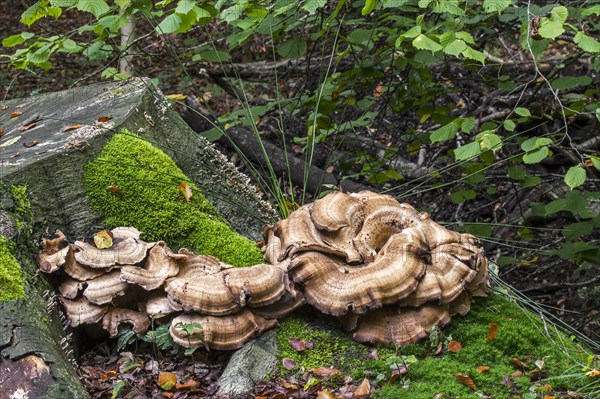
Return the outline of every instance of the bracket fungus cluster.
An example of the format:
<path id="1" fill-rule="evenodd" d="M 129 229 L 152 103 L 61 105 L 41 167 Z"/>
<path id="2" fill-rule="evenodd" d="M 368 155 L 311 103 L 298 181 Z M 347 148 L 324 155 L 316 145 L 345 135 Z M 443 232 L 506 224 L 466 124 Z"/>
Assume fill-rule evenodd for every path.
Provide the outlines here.
<path id="1" fill-rule="evenodd" d="M 456 314 L 465 315 L 469 310 L 473 296 L 486 296 L 489 289 L 487 261 L 473 236 L 448 230 L 407 204 L 401 204 L 391 197 L 368 192 L 353 194 L 335 192 L 293 212 L 290 217 L 265 228 L 265 263 L 245 268 L 232 267 L 211 256 L 196 254 L 183 247 L 175 254 L 163 241 L 148 243 L 140 239 L 140 232 L 129 226 L 102 232 L 108 239 L 94 245 L 83 241 L 70 243 L 59 230 L 53 239 L 42 239 L 43 252 L 39 256 L 39 269 L 46 273 L 57 273 L 60 277 L 59 292 L 71 326 L 97 325 L 115 337 L 120 324 L 129 323 L 137 334 L 149 328 L 151 318 L 170 321 L 170 333 L 176 343 L 187 347 L 198 345 L 221 350 L 235 349 L 277 324 L 277 319 L 284 317 L 307 302 L 323 314 L 334 316 L 360 342 L 404 345 L 424 338 L 433 326 L 444 326 Z"/>

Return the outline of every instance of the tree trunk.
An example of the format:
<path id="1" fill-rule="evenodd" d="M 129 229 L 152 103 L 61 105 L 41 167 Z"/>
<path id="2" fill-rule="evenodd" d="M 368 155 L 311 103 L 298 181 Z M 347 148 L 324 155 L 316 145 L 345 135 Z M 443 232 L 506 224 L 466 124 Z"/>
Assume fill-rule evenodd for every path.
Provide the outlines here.
<path id="1" fill-rule="evenodd" d="M 262 225 L 274 221 L 275 215 L 270 206 L 259 198 L 244 176 L 204 139 L 191 130 L 171 108 L 160 92 L 145 80 L 133 79 L 128 81 L 100 84 L 1 103 L 0 126 L 5 132 L 0 143 L 1 186 L 0 209 L 0 382 L 0 399 L 16 397 L 43 398 L 88 398 L 78 379 L 73 354 L 60 316 L 58 304 L 46 279 L 37 272 L 36 255 L 40 250 L 34 245 L 42 234 L 50 235 L 58 227 L 70 238 L 85 236 L 100 227 L 102 216 L 94 212 L 87 197 L 84 182 L 84 171 L 88 162 L 93 160 L 113 134 L 126 129 L 165 152 L 196 185 L 237 232 L 256 240 L 261 238 Z M 140 168 L 153 168 L 155 165 L 140 165 Z"/>

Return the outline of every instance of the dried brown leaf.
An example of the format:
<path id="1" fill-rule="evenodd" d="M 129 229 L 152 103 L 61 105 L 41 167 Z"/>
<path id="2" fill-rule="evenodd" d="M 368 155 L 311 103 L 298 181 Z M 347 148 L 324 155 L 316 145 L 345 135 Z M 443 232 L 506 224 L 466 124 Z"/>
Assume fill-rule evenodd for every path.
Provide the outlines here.
<path id="1" fill-rule="evenodd" d="M 105 372 L 99 379 L 100 382 L 104 382 L 109 379 L 114 377 L 118 375 L 117 371 L 113 370 L 108 370 L 110 371 Z"/>
<path id="2" fill-rule="evenodd" d="M 283 366 L 288 370 L 291 370 L 297 367 L 297 363 L 293 360 L 290 358 L 284 358 L 282 361 Z"/>
<path id="3" fill-rule="evenodd" d="M 311 369 L 311 372 L 322 377 L 332 376 L 341 373 L 340 369 L 329 367 L 318 367 L 320 368 L 315 368 Z"/>
<path id="4" fill-rule="evenodd" d="M 19 112 L 14 112 L 10 114 L 10 118 L 15 118 L 23 114 L 23 112 L 21 111 L 17 111 Z"/>
<path id="5" fill-rule="evenodd" d="M 197 386 L 198 383 L 195 381 L 191 379 L 186 382 L 187 383 L 181 384 L 176 384 L 175 387 L 177 389 L 191 389 Z"/>
<path id="6" fill-rule="evenodd" d="M 6 132 L 4 129 L 0 129 L 0 137 L 2 137 Z"/>
<path id="7" fill-rule="evenodd" d="M 360 385 L 358 387 L 354 392 L 354 398 L 359 399 L 365 399 L 370 397 L 371 389 L 370 383 L 369 382 L 367 378 L 364 378 Z"/>
<path id="8" fill-rule="evenodd" d="M 304 341 L 303 339 L 297 338 L 290 338 L 289 337 L 288 342 L 293 349 L 298 352 L 313 348 L 313 346 L 312 342 L 308 341 Z"/>
<path id="9" fill-rule="evenodd" d="M 488 330 L 487 340 L 490 341 L 494 339 L 498 331 L 499 327 L 499 325 L 495 322 L 494 321 L 490 323 L 489 332 Z"/>
<path id="10" fill-rule="evenodd" d="M 175 374 L 168 372 L 161 372 L 158 377 L 158 384 L 163 390 L 168 391 L 174 388 L 177 383 L 177 377 Z"/>
<path id="11" fill-rule="evenodd" d="M 112 119 L 112 117 L 110 116 L 102 116 L 97 119 L 97 122 L 101 123 L 106 122 Z"/>
<path id="12" fill-rule="evenodd" d="M 183 182 L 181 184 L 180 182 L 179 189 L 180 193 L 182 194 L 186 202 L 189 202 L 193 194 L 191 189 L 187 183 Z"/>
<path id="13" fill-rule="evenodd" d="M 114 193 L 121 193 L 124 191 L 115 185 L 111 184 L 106 188 L 110 191 Z"/>
<path id="14" fill-rule="evenodd" d="M 474 382 L 468 375 L 461 373 L 455 373 L 457 374 L 452 374 L 457 380 L 467 386 L 474 391 L 477 391 L 478 389 Z"/>
<path id="15" fill-rule="evenodd" d="M 319 390 L 317 394 L 317 399 L 335 399 L 335 397 L 331 392 L 326 389 L 322 389 L 324 390 Z"/>
<path id="16" fill-rule="evenodd" d="M 480 373 L 486 372 L 490 370 L 490 367 L 488 366 L 479 366 L 475 369 Z"/>
<path id="17" fill-rule="evenodd" d="M 507 376 L 503 376 L 502 379 L 504 384 L 510 388 L 512 393 L 516 393 L 519 392 L 519 389 L 516 383 Z"/>
<path id="18" fill-rule="evenodd" d="M 528 369 L 528 366 L 519 359 L 517 358 L 512 358 L 511 361 L 513 364 L 522 369 Z"/>
<path id="19" fill-rule="evenodd" d="M 462 345 L 459 341 L 451 340 L 448 344 L 448 349 L 449 351 L 454 353 L 458 352 L 462 349 Z"/>
<path id="20" fill-rule="evenodd" d="M 30 143 L 24 142 L 22 143 L 23 147 L 28 148 L 34 147 L 40 143 L 40 141 L 36 140 L 34 140 L 34 141 Z"/>
<path id="21" fill-rule="evenodd" d="M 7 105 L 3 105 L 0 109 L 3 110 L 7 110 L 9 107 Z"/>
<path id="22" fill-rule="evenodd" d="M 513 377 L 517 378 L 523 376 L 523 372 L 519 370 L 516 371 L 511 374 L 512 378 Z"/>
<path id="23" fill-rule="evenodd" d="M 64 132 L 81 128 L 83 126 L 80 124 L 73 124 L 75 125 L 71 125 L 64 128 L 61 130 Z"/>
<path id="24" fill-rule="evenodd" d="M 593 370 L 586 372 L 586 376 L 592 378 L 596 378 L 600 376 L 600 371 L 596 369 L 593 369 Z"/>
<path id="25" fill-rule="evenodd" d="M 34 121 L 33 123 L 30 123 L 24 126 L 19 127 L 18 131 L 25 131 L 29 130 L 37 125 Z"/>

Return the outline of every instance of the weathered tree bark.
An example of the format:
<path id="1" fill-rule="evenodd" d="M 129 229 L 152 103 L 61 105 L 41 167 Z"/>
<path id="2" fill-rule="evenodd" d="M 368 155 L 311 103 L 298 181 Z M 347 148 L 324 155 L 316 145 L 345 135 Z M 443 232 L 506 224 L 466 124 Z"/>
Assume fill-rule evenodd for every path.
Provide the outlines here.
<path id="1" fill-rule="evenodd" d="M 0 301 L 0 399 L 12 397 L 47 398 L 84 398 L 88 396 L 79 381 L 59 314 L 46 279 L 37 273 L 36 255 L 39 250 L 33 245 L 43 233 L 48 234 L 59 228 L 69 237 L 85 236 L 98 227 L 102 216 L 94 212 L 86 195 L 84 184 L 84 169 L 114 133 L 127 129 L 168 154 L 238 232 L 254 239 L 259 239 L 263 224 L 274 221 L 275 215 L 270 206 L 259 198 L 246 177 L 238 172 L 211 144 L 190 129 L 169 106 L 158 90 L 145 80 L 135 79 L 123 82 L 101 84 L 1 103 L 0 126 L 5 132 L 0 143 L 1 186 L 0 233 L 15 244 L 12 255 L 19 262 L 24 278 L 24 298 Z M 26 209 L 11 196 L 10 186 L 26 186 L 30 209 Z M 0 294 L 8 283 L 0 278 Z"/>

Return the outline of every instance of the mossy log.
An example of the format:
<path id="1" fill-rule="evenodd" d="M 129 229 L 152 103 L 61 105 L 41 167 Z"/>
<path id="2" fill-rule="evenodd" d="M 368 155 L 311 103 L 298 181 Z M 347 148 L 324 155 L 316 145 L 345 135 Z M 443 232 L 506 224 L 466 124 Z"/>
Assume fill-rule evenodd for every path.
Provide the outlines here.
<path id="1" fill-rule="evenodd" d="M 0 143 L 1 190 L 0 211 L 0 371 L 0 399 L 12 397 L 49 398 L 88 398 L 78 379 L 71 350 L 50 285 L 37 271 L 36 258 L 40 236 L 60 229 L 69 237 L 87 237 L 100 226 L 128 223 L 148 232 L 148 239 L 166 239 L 173 247 L 182 246 L 219 256 L 241 266 L 256 263 L 261 259 L 260 251 L 252 240 L 238 234 L 259 240 L 263 224 L 274 221 L 275 214 L 269 205 L 261 200 L 245 176 L 240 173 L 209 143 L 190 129 L 171 108 L 160 92 L 146 80 L 135 79 L 125 82 L 106 83 L 1 103 L 0 128 L 5 132 Z M 192 198 L 185 198 L 186 187 L 192 191 Z"/>

